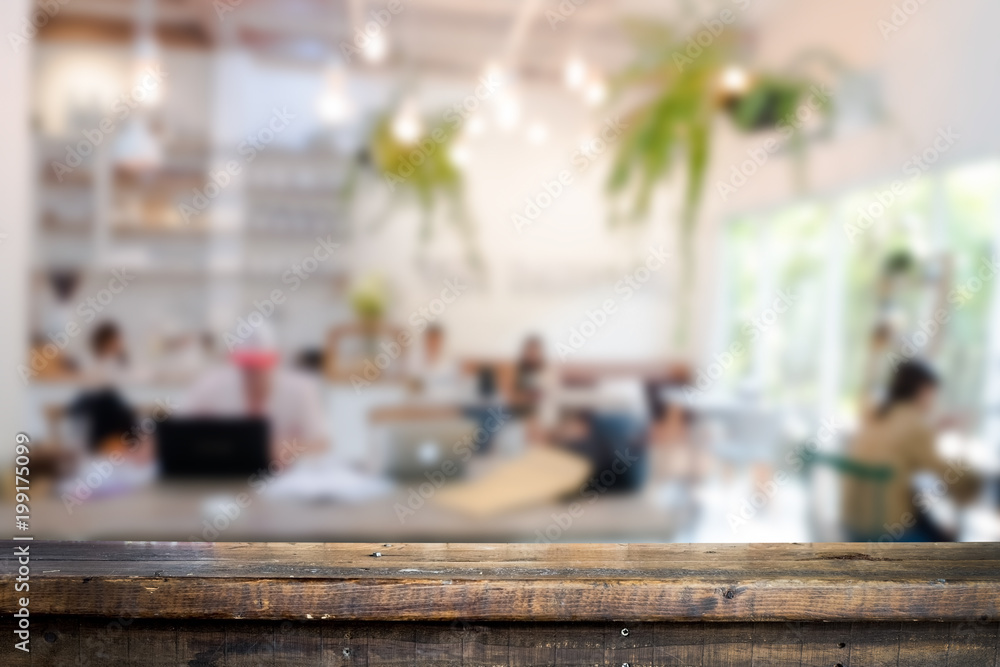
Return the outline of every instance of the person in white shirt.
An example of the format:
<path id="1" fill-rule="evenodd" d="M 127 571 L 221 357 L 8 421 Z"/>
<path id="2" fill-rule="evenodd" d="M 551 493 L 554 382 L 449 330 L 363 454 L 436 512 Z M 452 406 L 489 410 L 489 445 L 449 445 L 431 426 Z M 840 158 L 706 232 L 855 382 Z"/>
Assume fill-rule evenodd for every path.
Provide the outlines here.
<path id="1" fill-rule="evenodd" d="M 210 370 L 196 382 L 178 409 L 181 414 L 207 416 L 261 416 L 269 419 L 271 439 L 270 452 L 275 459 L 289 449 L 298 454 L 326 452 L 328 444 L 319 386 L 313 379 L 299 372 L 279 366 L 280 357 L 269 331 L 262 326 L 257 328 L 254 333 L 231 351 L 227 365 Z"/>
<path id="2" fill-rule="evenodd" d="M 438 324 L 430 324 L 424 334 L 422 349 L 418 350 L 411 366 L 411 371 L 418 384 L 422 396 L 429 399 L 455 400 L 463 397 L 462 379 L 459 367 L 445 352 L 444 331 Z"/>

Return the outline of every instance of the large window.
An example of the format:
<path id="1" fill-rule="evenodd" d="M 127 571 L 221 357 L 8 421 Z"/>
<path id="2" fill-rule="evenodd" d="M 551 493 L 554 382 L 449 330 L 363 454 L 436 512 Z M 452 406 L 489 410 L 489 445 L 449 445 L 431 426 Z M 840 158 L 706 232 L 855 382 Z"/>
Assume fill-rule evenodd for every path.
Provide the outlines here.
<path id="1" fill-rule="evenodd" d="M 980 409 L 988 373 L 999 366 L 990 356 L 989 334 L 995 318 L 994 277 L 982 278 L 997 249 L 1000 184 L 1000 162 L 990 161 L 921 177 L 902 185 L 889 201 L 892 183 L 820 200 L 797 203 L 780 209 L 738 217 L 726 224 L 718 342 L 728 350 L 736 340 L 746 346 L 720 384 L 730 390 L 748 382 L 773 401 L 846 417 L 856 415 L 861 399 L 883 382 L 895 361 L 913 354 L 933 361 L 944 377 L 945 402 L 953 408 Z M 782 313 L 768 312 L 783 295 L 794 300 Z M 934 327 L 935 314 L 944 309 L 949 319 L 943 328 Z M 866 220 L 861 211 L 877 213 Z"/>

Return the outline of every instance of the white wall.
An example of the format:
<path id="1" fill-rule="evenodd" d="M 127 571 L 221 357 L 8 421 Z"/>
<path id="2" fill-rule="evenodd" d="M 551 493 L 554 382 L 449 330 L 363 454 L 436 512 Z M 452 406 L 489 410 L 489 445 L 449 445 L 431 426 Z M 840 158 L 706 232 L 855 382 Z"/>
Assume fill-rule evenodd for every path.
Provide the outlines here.
<path id="1" fill-rule="evenodd" d="M 31 230 L 32 178 L 26 165 L 30 164 L 29 99 L 30 49 L 14 52 L 8 42 L 0 52 L 0 81 L 4 81 L 6 101 L 0 107 L 0 125 L 5 131 L 4 150 L 0 152 L 0 180 L 5 213 L 0 223 L 0 282 L 3 286 L 3 324 L 0 328 L 0 425 L 2 429 L 0 450 L 6 454 L 0 466 L 5 469 L 12 464 L 15 433 L 27 427 L 24 421 L 25 389 L 16 367 L 23 362 L 27 345 L 27 315 L 26 300 Z M 28 9 L 28 0 L 9 0 L 0 6 L 0 34 L 6 36 L 12 33 L 20 34 L 22 21 Z"/>

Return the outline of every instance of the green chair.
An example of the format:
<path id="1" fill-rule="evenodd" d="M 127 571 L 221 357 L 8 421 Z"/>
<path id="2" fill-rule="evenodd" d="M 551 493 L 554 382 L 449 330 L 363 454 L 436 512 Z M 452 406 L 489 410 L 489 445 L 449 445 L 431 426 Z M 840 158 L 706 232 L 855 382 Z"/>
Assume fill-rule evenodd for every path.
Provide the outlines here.
<path id="1" fill-rule="evenodd" d="M 842 455 L 819 452 L 815 452 L 810 455 L 803 457 L 806 464 L 805 470 L 808 475 L 815 466 L 823 466 L 831 469 L 843 478 L 852 478 L 872 485 L 874 501 L 873 524 L 865 531 L 869 539 L 876 539 L 884 529 L 882 525 L 873 525 L 880 522 L 885 513 L 887 488 L 889 482 L 895 475 L 894 469 L 888 465 L 875 465 L 861 462 Z"/>

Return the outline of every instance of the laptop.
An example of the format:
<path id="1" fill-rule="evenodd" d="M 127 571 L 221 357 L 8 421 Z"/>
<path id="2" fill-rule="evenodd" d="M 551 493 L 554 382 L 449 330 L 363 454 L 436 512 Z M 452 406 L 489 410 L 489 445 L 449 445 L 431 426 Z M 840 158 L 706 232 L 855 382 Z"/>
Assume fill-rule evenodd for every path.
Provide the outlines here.
<path id="1" fill-rule="evenodd" d="M 159 467 L 161 478 L 228 477 L 247 477 L 263 468 L 267 469 L 270 434 L 268 420 L 258 417 L 192 417 L 169 419 L 160 424 L 156 430 Z"/>
<path id="2" fill-rule="evenodd" d="M 473 439 L 477 426 L 472 420 L 458 418 L 419 420 L 395 422 L 386 426 L 385 439 L 385 473 L 401 480 L 455 479 L 463 474 L 466 461 L 477 446 Z"/>

